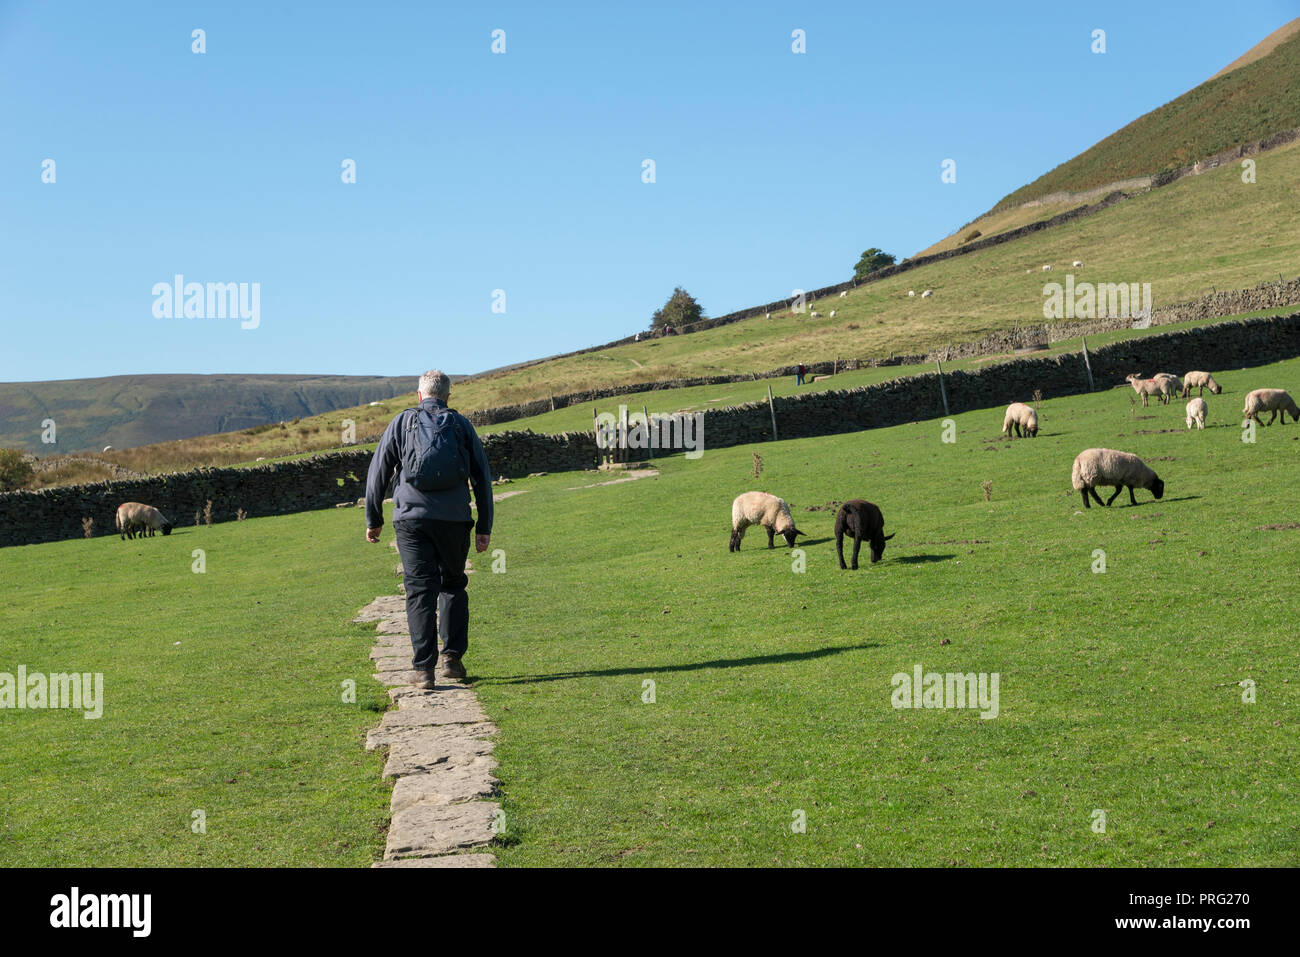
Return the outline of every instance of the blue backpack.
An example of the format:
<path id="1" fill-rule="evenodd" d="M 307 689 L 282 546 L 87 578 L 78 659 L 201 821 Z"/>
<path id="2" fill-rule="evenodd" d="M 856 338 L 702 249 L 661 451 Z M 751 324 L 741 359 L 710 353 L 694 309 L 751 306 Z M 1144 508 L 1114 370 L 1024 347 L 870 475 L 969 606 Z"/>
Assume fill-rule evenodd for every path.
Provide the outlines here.
<path id="1" fill-rule="evenodd" d="M 432 414 L 418 406 L 406 422 L 402 461 L 407 482 L 419 491 L 426 492 L 447 491 L 465 483 L 470 475 L 468 450 L 462 441 L 454 412 L 445 408 Z"/>

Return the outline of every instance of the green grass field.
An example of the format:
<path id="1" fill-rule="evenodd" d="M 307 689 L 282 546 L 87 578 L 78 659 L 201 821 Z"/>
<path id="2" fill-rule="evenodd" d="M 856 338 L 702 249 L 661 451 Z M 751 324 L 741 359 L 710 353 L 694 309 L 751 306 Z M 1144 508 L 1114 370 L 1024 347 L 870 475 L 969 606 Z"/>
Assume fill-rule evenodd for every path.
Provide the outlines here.
<path id="1" fill-rule="evenodd" d="M 574 475 L 555 475 L 511 486 L 532 490 L 503 503 L 495 542 L 508 552 L 507 573 L 475 577 L 472 678 L 501 731 L 498 749 L 508 828 L 503 865 L 1205 865 L 1298 864 L 1293 624 L 1300 601 L 1293 586 L 1300 531 L 1259 528 L 1293 521 L 1289 490 L 1300 427 L 1261 429 L 1255 445 L 1243 444 L 1237 411 L 1247 388 L 1300 381 L 1300 362 L 1222 375 L 1226 394 L 1209 398 L 1210 428 L 1186 434 L 1180 404 L 1134 410 L 1124 389 L 1043 402 L 1041 436 L 1015 442 L 999 439 L 1000 409 L 959 415 L 957 443 L 942 444 L 939 421 L 856 434 L 713 451 L 696 462 L 668 459 L 659 478 L 576 491 Z M 1095 444 L 1137 451 L 1166 479 L 1165 499 L 1084 511 L 1068 480 L 1074 455 Z M 891 675 L 925 670 L 1000 673 L 1000 715 L 987 721 L 970 711 L 892 709 Z M 806 573 L 794 573 L 788 549 L 769 550 L 752 531 L 739 555 L 726 552 L 730 500 L 751 487 L 787 496 L 805 533 Z M 858 495 L 879 503 L 895 537 L 880 565 L 840 572 L 831 538 L 833 511 L 804 510 Z M 1258 682 L 1258 703 L 1244 705 L 1239 681 Z M 1106 550 L 1106 572 L 1093 574 L 1094 549 Z M 807 814 L 807 833 L 791 833 L 794 812 Z M 1096 808 L 1106 812 L 1106 833 L 1091 830 Z M 656 703 L 642 702 L 645 680 L 656 682 Z M 761 478 L 749 475 L 755 451 L 764 457 Z"/>
<path id="2" fill-rule="evenodd" d="M 300 866 L 367 865 L 382 854 L 392 784 L 381 780 L 382 759 L 363 751 L 363 738 L 389 704 L 368 660 L 374 630 L 348 622 L 376 594 L 396 590 L 391 549 L 364 545 L 359 511 L 348 508 L 178 530 L 169 536 L 124 543 L 115 536 L 0 549 L 0 672 L 101 672 L 104 684 L 103 716 L 92 721 L 73 711 L 0 709 L 0 866 Z M 206 814 L 206 834 L 191 831 L 196 809 Z M 194 573 L 194 549 L 205 551 L 206 572 Z M 345 680 L 355 681 L 355 704 L 342 701 Z"/>
<path id="3" fill-rule="evenodd" d="M 1045 401 L 1037 440 L 1000 439 L 1001 409 L 956 415 L 956 443 L 943 444 L 939 420 L 855 434 L 710 451 L 701 460 L 661 459 L 659 478 L 587 488 L 608 476 L 577 472 L 514 483 L 500 510 L 493 546 L 506 550 L 506 571 L 472 576 L 470 677 L 500 732 L 497 750 L 507 826 L 496 852 L 502 865 L 768 864 L 1297 865 L 1294 623 L 1300 601 L 1293 586 L 1300 531 L 1261 527 L 1294 523 L 1289 491 L 1300 426 L 1272 427 L 1243 444 L 1237 411 L 1248 388 L 1300 386 L 1300 361 L 1219 375 L 1227 393 L 1209 397 L 1210 428 L 1188 435 L 1179 404 L 1134 408 L 1127 389 Z M 0 864 L 366 864 L 380 856 L 390 788 L 361 742 L 385 703 L 366 658 L 373 632 L 347 621 L 373 595 L 396 590 L 391 550 L 362 545 L 358 511 L 342 509 L 219 525 L 129 544 L 112 537 L 2 550 L 5 669 L 103 671 L 107 705 L 98 722 L 70 712 L 0 711 L 4 801 L 0 805 Z M 1138 452 L 1167 482 L 1165 499 L 1084 512 L 1068 481 L 1074 454 L 1096 444 Z M 890 676 L 924 670 L 999 674 L 999 716 L 985 721 L 973 710 L 894 710 Z M 806 571 L 751 531 L 740 554 L 726 552 L 731 497 L 753 487 L 786 496 L 803 531 Z M 830 503 L 856 496 L 880 503 L 894 538 L 881 564 L 850 573 L 836 568 Z M 206 549 L 207 574 L 191 572 L 193 548 Z M 356 680 L 358 704 L 340 701 L 341 682 Z M 1243 704 L 1241 680 L 1257 681 L 1257 703 Z M 190 832 L 193 810 L 207 812 L 207 834 Z M 1106 833 L 1092 831 L 1095 809 L 1106 812 Z M 1094 574 L 1095 549 L 1105 550 L 1106 572 Z M 806 814 L 806 833 L 791 832 L 796 813 Z"/>

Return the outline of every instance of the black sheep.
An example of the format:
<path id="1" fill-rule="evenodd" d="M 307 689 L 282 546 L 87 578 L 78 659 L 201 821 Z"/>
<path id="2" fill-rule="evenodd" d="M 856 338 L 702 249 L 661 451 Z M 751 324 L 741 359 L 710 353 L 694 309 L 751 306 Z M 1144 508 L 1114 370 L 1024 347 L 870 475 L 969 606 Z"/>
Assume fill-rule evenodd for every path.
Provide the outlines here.
<path id="1" fill-rule="evenodd" d="M 885 543 L 895 535 L 883 535 L 884 518 L 878 506 L 864 500 L 852 500 L 844 503 L 837 512 L 834 529 L 840 568 L 846 569 L 843 552 L 843 539 L 846 534 L 853 536 L 852 569 L 857 570 L 859 550 L 864 539 L 868 541 L 872 563 L 879 562 L 885 549 Z"/>

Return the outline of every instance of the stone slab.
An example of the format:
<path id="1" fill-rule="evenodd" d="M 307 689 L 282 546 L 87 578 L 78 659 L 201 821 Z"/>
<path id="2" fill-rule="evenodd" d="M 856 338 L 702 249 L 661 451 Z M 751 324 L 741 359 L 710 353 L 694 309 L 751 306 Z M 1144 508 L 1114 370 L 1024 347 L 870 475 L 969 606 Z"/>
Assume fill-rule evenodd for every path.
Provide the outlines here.
<path id="1" fill-rule="evenodd" d="M 481 756 L 464 765 L 441 767 L 435 772 L 407 775 L 397 778 L 390 803 L 393 815 L 415 805 L 445 805 L 490 798 L 496 794 L 495 760 L 488 756 Z"/>
<path id="2" fill-rule="evenodd" d="M 367 738 L 367 746 L 372 749 L 387 743 L 388 757 L 383 774 L 386 778 L 432 771 L 441 765 L 460 766 L 472 763 L 475 758 L 491 755 L 493 748 L 492 742 L 482 736 L 491 730 L 491 726 L 473 725 L 447 725 L 427 728 L 409 729 L 407 734 L 399 734 L 399 728 L 372 739 L 373 731 Z M 489 730 L 485 731 L 472 730 L 484 727 Z"/>
<path id="3" fill-rule="evenodd" d="M 495 868 L 495 858 L 492 853 L 475 853 L 449 854 L 430 857 L 413 857 L 373 863 L 371 868 Z"/>
<path id="4" fill-rule="evenodd" d="M 475 801 L 461 804 L 447 805 L 413 805 L 392 816 L 384 859 L 390 861 L 406 856 L 426 857 L 489 844 L 494 836 L 491 827 L 493 817 L 499 806 L 493 802 Z"/>

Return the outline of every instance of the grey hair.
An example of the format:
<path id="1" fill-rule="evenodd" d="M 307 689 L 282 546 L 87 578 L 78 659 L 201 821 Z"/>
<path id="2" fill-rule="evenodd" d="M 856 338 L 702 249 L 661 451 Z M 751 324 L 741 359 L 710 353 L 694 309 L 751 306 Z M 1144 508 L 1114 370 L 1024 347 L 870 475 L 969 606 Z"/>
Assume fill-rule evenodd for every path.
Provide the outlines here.
<path id="1" fill-rule="evenodd" d="M 435 397 L 446 401 L 449 396 L 451 382 L 449 377 L 439 370 L 434 369 L 425 372 L 420 378 L 418 385 L 418 392 L 427 397 Z"/>

